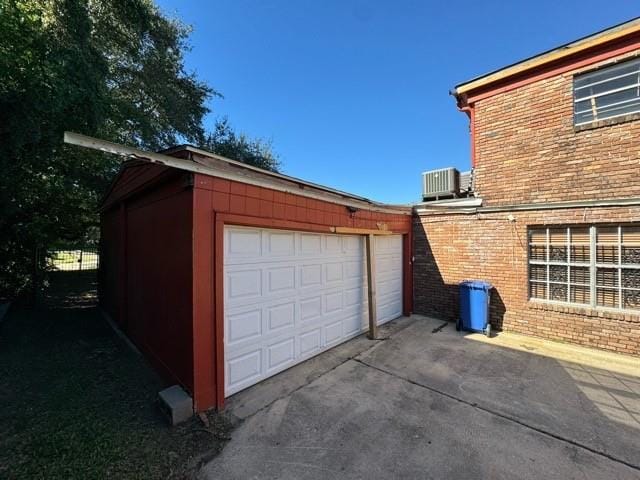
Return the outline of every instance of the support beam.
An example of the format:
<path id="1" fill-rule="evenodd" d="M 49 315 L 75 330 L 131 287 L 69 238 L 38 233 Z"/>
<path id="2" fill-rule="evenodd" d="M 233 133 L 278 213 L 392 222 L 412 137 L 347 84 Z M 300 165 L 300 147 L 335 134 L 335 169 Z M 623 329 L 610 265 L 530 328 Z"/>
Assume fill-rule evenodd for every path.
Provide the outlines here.
<path id="1" fill-rule="evenodd" d="M 368 294 L 369 329 L 368 336 L 372 340 L 377 338 L 377 321 L 375 269 L 375 239 L 373 234 L 365 235 L 366 245 L 367 280 Z"/>

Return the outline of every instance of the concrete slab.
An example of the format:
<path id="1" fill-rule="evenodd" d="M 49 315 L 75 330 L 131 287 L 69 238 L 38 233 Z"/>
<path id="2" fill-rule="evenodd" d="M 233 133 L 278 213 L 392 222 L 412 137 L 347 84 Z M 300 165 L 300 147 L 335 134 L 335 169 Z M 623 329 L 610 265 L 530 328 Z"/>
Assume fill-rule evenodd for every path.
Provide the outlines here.
<path id="1" fill-rule="evenodd" d="M 373 480 L 395 478 L 420 479 L 475 478 L 508 479 L 578 479 L 637 479 L 640 472 L 625 465 L 468 404 L 451 398 L 354 360 L 348 361 L 249 418 L 239 427 L 223 452 L 200 472 L 200 477 L 210 479 L 294 479 L 298 480 L 336 478 Z M 404 348 L 392 339 L 375 348 Z M 413 325 L 397 335 L 407 336 Z M 420 361 L 420 348 L 413 359 Z"/>
<path id="2" fill-rule="evenodd" d="M 342 364 L 409 326 L 415 319 L 410 317 L 401 317 L 378 327 L 378 340 L 369 340 L 366 335 L 361 335 L 328 351 L 310 359 L 256 385 L 237 393 L 226 400 L 225 413 L 229 420 L 235 423 L 252 415 L 271 404 L 275 401 L 292 393 Z"/>
<path id="3" fill-rule="evenodd" d="M 603 360 L 587 351 L 563 350 L 562 346 L 530 343 L 528 339 L 503 336 L 487 343 L 469 334 L 456 333 L 452 325 L 439 330 L 443 322 L 414 316 L 400 321 L 386 329 L 387 340 L 372 342 L 361 337 L 275 377 L 231 398 L 230 409 L 243 419 L 223 452 L 200 472 L 200 478 L 248 479 L 401 478 L 476 478 L 640 479 L 640 369 L 634 369 L 635 358 L 608 356 Z"/>
<path id="4" fill-rule="evenodd" d="M 365 364 L 495 414 L 617 460 L 640 468 L 640 359 L 596 352 L 591 355 L 585 349 L 522 338 L 497 337 L 495 342 L 477 335 L 456 332 L 452 325 L 433 335 L 432 330 L 440 321 L 423 318 L 383 343 L 356 357 Z"/>

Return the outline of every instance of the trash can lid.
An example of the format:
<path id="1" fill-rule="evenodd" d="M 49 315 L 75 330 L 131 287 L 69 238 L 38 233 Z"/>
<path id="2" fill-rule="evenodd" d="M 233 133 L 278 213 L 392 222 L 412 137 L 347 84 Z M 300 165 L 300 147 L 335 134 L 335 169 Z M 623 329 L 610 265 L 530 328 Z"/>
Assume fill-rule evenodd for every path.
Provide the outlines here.
<path id="1" fill-rule="evenodd" d="M 463 286 L 476 289 L 489 290 L 493 288 L 492 284 L 488 282 L 480 280 L 465 280 L 460 283 L 460 286 Z"/>

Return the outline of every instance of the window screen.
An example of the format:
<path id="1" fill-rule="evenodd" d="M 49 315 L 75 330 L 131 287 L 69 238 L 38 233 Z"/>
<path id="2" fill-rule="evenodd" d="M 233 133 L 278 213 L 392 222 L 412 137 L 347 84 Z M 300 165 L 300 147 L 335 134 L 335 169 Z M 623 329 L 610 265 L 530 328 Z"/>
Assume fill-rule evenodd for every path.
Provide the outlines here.
<path id="1" fill-rule="evenodd" d="M 633 113 L 640 112 L 640 58 L 574 77 L 574 124 L 579 125 Z"/>

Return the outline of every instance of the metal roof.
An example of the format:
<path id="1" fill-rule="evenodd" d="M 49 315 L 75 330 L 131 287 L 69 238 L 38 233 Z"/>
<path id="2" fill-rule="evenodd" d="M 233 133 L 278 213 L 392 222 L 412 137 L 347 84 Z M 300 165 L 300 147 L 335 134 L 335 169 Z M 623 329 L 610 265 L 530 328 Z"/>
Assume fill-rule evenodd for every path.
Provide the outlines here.
<path id="1" fill-rule="evenodd" d="M 411 207 L 407 205 L 394 205 L 377 202 L 364 197 L 352 194 L 282 174 L 269 171 L 217 155 L 207 151 L 188 145 L 172 147 L 160 153 L 150 152 L 87 136 L 72 132 L 64 132 L 64 142 L 71 144 L 117 155 L 132 159 L 136 159 L 158 164 L 182 170 L 268 188 L 310 198 L 327 201 L 344 205 L 387 213 L 404 214 L 411 214 Z M 167 154 L 174 154 L 184 150 L 191 154 L 189 160 Z"/>

